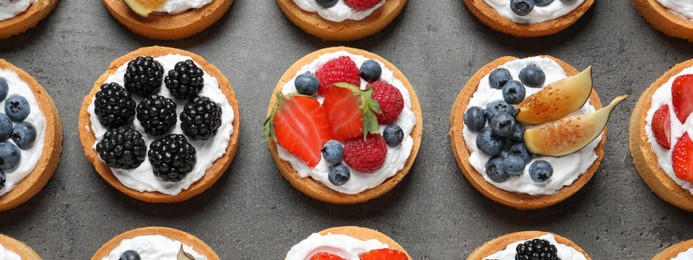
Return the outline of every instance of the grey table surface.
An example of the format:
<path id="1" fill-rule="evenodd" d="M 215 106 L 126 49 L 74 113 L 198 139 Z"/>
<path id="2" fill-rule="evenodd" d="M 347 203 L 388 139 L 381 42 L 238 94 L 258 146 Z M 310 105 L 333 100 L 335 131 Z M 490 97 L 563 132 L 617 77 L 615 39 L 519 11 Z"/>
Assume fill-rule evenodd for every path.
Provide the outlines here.
<path id="1" fill-rule="evenodd" d="M 306 34 L 286 19 L 274 1 L 238 0 L 223 18 L 207 30 L 191 38 L 177 41 L 154 41 L 133 34 L 111 17 L 99 0 L 68 0 L 60 2 L 53 13 L 28 32 L 0 42 L 0 57 L 31 73 L 52 96 L 60 112 L 64 129 L 64 148 L 59 167 L 46 187 L 34 198 L 17 208 L 0 214 L 0 232 L 26 242 L 46 259 L 87 259 L 104 243 L 118 234 L 134 228 L 153 225 L 173 227 L 195 234 L 211 246 L 224 259 L 281 259 L 291 247 L 312 233 L 332 226 L 355 225 L 378 229 L 402 244 L 414 259 L 462 259 L 486 241 L 509 232 L 527 230 L 551 231 L 570 238 L 585 249 L 594 259 L 647 259 L 670 244 L 693 238 L 693 215 L 665 203 L 652 193 L 636 173 L 627 146 L 627 132 L 630 114 L 640 93 L 674 64 L 693 57 L 693 44 L 668 37 L 651 28 L 638 14 L 628 0 L 600 0 L 573 26 L 554 36 L 532 39 L 515 38 L 493 31 L 476 20 L 459 0 L 411 1 L 400 16 L 382 32 L 362 40 L 349 43 L 327 42 Z M 218 67 L 228 77 L 236 92 L 241 108 L 241 137 L 237 155 L 229 170 L 210 190 L 188 201 L 171 205 L 148 204 L 131 199 L 108 185 L 94 170 L 83 154 L 76 128 L 81 101 L 112 60 L 137 48 L 155 44 L 173 46 L 200 54 Z M 462 175 L 452 155 L 447 135 L 449 110 L 460 89 L 476 70 L 497 57 L 508 55 L 522 57 L 547 54 L 563 59 L 579 69 L 594 65 L 596 88 L 604 102 L 622 93 L 632 94 L 610 120 L 605 157 L 597 174 L 576 194 L 558 205 L 538 211 L 518 211 L 493 202 L 476 191 Z M 397 65 L 414 85 L 422 105 L 424 116 L 424 135 L 421 151 L 407 178 L 388 194 L 365 204 L 349 206 L 332 205 L 314 200 L 293 188 L 279 174 L 261 137 L 261 128 L 271 93 L 278 79 L 291 64 L 304 55 L 318 49 L 342 44 L 375 52 Z"/>

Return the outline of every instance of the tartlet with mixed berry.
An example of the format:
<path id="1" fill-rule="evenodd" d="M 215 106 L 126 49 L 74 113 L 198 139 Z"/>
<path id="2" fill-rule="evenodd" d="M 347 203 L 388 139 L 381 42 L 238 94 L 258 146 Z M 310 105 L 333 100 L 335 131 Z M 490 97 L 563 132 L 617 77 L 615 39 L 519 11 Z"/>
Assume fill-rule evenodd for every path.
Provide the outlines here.
<path id="1" fill-rule="evenodd" d="M 469 260 L 483 260 L 488 259 L 501 260 L 524 259 L 537 259 L 544 260 L 561 259 L 584 260 L 590 260 L 591 258 L 585 251 L 572 241 L 564 237 L 552 233 L 537 231 L 525 231 L 523 232 L 510 233 L 487 242 L 473 251 L 467 258 Z"/>
<path id="2" fill-rule="evenodd" d="M 411 258 L 401 245 L 386 235 L 375 230 L 371 229 L 353 226 L 344 226 L 326 229 L 312 235 L 292 247 L 285 258 L 285 260 L 345 260 L 350 259 L 373 260 L 410 260 Z"/>
<path id="3" fill-rule="evenodd" d="M 19 0 L 17 1 L 4 1 L 0 4 L 0 8 L 6 8 L 5 10 L 17 12 L 8 12 L 7 14 L 12 13 L 11 16 L 4 17 L 0 16 L 0 39 L 7 38 L 22 33 L 35 26 L 43 19 L 51 13 L 58 3 L 58 0 Z"/>
<path id="4" fill-rule="evenodd" d="M 91 259 L 97 260 L 110 259 L 132 260 L 137 259 L 167 259 L 190 260 L 218 260 L 220 258 L 211 247 L 195 236 L 186 232 L 172 228 L 160 227 L 144 227 L 131 230 L 118 235 L 107 242 L 95 252 Z"/>

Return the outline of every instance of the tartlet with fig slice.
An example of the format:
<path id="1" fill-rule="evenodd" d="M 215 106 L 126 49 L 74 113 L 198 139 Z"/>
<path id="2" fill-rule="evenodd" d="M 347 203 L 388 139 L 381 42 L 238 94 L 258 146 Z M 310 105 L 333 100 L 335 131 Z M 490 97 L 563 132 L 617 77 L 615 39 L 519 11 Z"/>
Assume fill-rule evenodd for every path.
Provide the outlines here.
<path id="1" fill-rule="evenodd" d="M 210 246 L 195 236 L 183 231 L 171 228 L 154 226 L 152 227 L 144 227 L 131 230 L 118 235 L 107 242 L 95 252 L 91 259 L 96 260 L 140 259 L 167 259 L 190 260 L 219 260 L 220 258 Z"/>

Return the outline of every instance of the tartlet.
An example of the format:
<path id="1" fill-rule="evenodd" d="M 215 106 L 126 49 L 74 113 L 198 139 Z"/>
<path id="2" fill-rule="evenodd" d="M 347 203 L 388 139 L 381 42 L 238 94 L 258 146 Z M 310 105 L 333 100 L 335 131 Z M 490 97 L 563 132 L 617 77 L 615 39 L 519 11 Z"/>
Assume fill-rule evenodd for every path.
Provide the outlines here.
<path id="1" fill-rule="evenodd" d="M 681 16 L 673 13 L 668 9 L 655 0 L 632 0 L 632 3 L 636 9 L 647 22 L 653 27 L 659 31 L 669 36 L 684 39 L 689 41 L 693 41 L 693 21 L 688 20 Z"/>
<path id="2" fill-rule="evenodd" d="M 0 39 L 7 38 L 22 33 L 35 26 L 51 12 L 56 6 L 59 0 L 38 0 L 30 6 L 26 11 L 8 20 L 0 21 Z"/>
<path id="3" fill-rule="evenodd" d="M 670 260 L 675 257 L 679 254 L 685 252 L 690 249 L 693 248 L 693 240 L 688 240 L 673 245 L 665 249 L 654 256 L 653 256 L 652 260 Z"/>
<path id="4" fill-rule="evenodd" d="M 221 258 L 215 253 L 213 249 L 200 239 L 193 235 L 183 231 L 171 228 L 154 226 L 152 227 L 145 227 L 134 229 L 118 235 L 104 244 L 104 245 L 95 252 L 91 259 L 94 260 L 100 260 L 108 255 L 124 240 L 140 236 L 151 235 L 160 235 L 170 239 L 178 241 L 193 248 L 196 251 L 211 260 L 217 260 Z"/>
<path id="5" fill-rule="evenodd" d="M 324 236 L 328 234 L 341 235 L 345 235 L 361 240 L 369 240 L 373 239 L 377 240 L 382 243 L 388 245 L 389 249 L 397 250 L 407 255 L 411 260 L 411 256 L 407 253 L 403 247 L 391 238 L 384 234 L 378 231 L 372 229 L 354 226 L 343 226 L 339 227 L 335 227 L 326 229 L 317 233 Z"/>
<path id="6" fill-rule="evenodd" d="M 467 258 L 467 260 L 482 260 L 486 257 L 504 249 L 508 245 L 518 241 L 527 240 L 549 234 L 553 235 L 558 243 L 571 247 L 580 253 L 584 255 L 587 260 L 591 259 L 585 251 L 572 241 L 562 236 L 546 232 L 536 231 L 525 231 L 523 232 L 510 233 L 487 242 L 473 251 Z"/>
<path id="7" fill-rule="evenodd" d="M 29 246 L 23 242 L 17 240 L 8 236 L 0 234 L 0 244 L 8 250 L 18 255 L 23 259 L 30 260 L 38 260 L 42 259 L 40 255 Z"/>

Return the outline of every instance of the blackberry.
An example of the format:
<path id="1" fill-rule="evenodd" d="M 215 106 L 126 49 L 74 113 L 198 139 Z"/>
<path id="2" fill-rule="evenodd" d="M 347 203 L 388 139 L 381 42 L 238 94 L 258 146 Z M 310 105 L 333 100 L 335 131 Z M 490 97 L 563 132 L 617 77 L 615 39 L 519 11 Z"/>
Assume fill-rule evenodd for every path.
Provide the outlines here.
<path id="1" fill-rule="evenodd" d="M 193 168 L 196 163 L 196 150 L 187 140 L 184 135 L 178 134 L 170 134 L 164 138 L 153 142 L 148 153 L 148 157 L 153 169 L 155 175 L 164 181 L 169 182 L 176 182 L 182 180 Z"/>
<path id="2" fill-rule="evenodd" d="M 515 260 L 560 260 L 557 255 L 557 248 L 548 241 L 543 239 L 533 239 L 520 244 L 516 248 L 516 253 Z"/>
<path id="3" fill-rule="evenodd" d="M 203 74 L 204 76 L 204 71 L 197 66 L 191 59 L 176 63 L 174 69 L 169 71 L 164 81 L 171 94 L 178 99 L 185 100 L 196 96 L 200 92 L 204 85 Z"/>
<path id="4" fill-rule="evenodd" d="M 145 141 L 140 132 L 130 127 L 121 127 L 107 131 L 103 138 L 96 146 L 96 150 L 99 154 L 103 162 L 108 166 L 112 168 L 130 169 L 137 168 L 145 159 L 147 147 Z"/>
<path id="5" fill-rule="evenodd" d="M 177 120 L 176 110 L 177 106 L 173 100 L 159 95 L 152 95 L 142 100 L 137 107 L 137 118 L 140 122 L 146 133 L 157 136 L 158 135 L 162 135 L 166 133 L 176 124 Z"/>
<path id="6" fill-rule="evenodd" d="M 126 73 L 124 76 L 125 88 L 130 92 L 141 97 L 146 97 L 157 93 L 161 88 L 164 72 L 162 65 L 151 57 L 142 57 L 142 56 L 128 62 Z"/>
<path id="7" fill-rule="evenodd" d="M 94 102 L 95 108 L 95 113 L 100 123 L 108 128 L 114 128 L 128 124 L 132 121 L 135 115 L 135 109 L 136 103 L 129 92 L 117 83 L 106 83 L 101 86 L 100 90 L 96 93 Z"/>
<path id="8" fill-rule="evenodd" d="M 215 135 L 221 124 L 221 117 L 222 113 L 221 108 L 207 97 L 198 96 L 185 105 L 184 109 L 180 116 L 182 132 L 193 140 L 206 140 Z"/>

